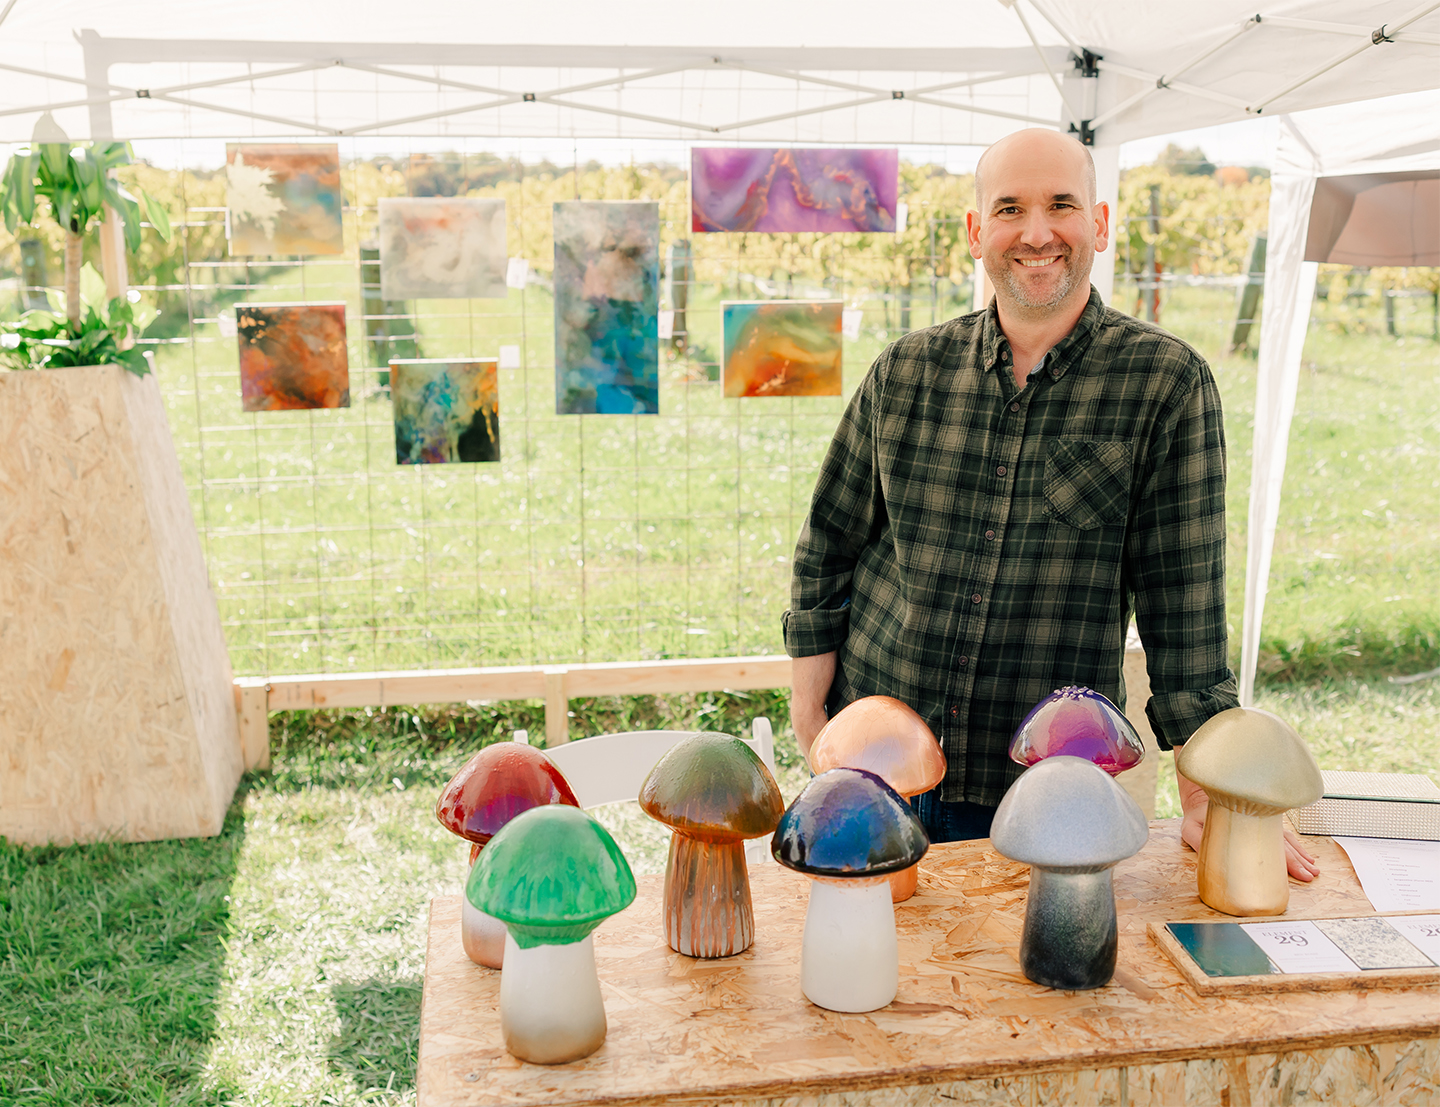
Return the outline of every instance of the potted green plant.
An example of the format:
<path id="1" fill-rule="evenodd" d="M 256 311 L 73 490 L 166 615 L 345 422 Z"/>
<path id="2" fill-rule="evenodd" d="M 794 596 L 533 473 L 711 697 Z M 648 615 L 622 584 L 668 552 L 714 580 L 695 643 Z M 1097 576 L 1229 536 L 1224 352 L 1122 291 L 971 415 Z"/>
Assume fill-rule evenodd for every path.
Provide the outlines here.
<path id="1" fill-rule="evenodd" d="M 123 220 L 124 241 L 132 250 L 140 244 L 142 214 L 163 237 L 171 234 L 168 216 L 151 198 L 133 198 L 108 174 L 132 158 L 125 142 L 73 146 L 46 120 L 38 143 L 12 157 L 0 178 L 0 209 L 7 228 L 53 216 L 65 232 L 65 313 L 32 310 L 0 330 L 0 352 L 16 372 L 0 372 L 0 488 L 5 490 L 0 532 L 0 650 L 7 666 L 0 697 L 0 836 L 27 843 L 157 839 L 217 834 L 243 769 L 232 678 L 223 630 L 158 384 L 130 331 L 140 323 L 126 290 L 118 230 L 109 222 L 107 280 L 82 263 L 81 241 L 97 221 Z"/>
<path id="2" fill-rule="evenodd" d="M 19 224 L 33 225 L 42 213 L 37 200 L 48 200 L 49 212 L 65 233 L 65 316 L 31 310 L 16 324 L 5 326 L 12 339 L 4 344 L 3 353 L 11 368 L 55 368 L 115 363 L 142 377 L 149 369 L 148 362 L 130 343 L 130 329 L 135 320 L 129 297 L 121 295 L 83 311 L 81 291 L 82 243 L 92 224 L 117 216 L 121 221 L 126 246 L 132 253 L 141 246 L 142 214 L 166 242 L 172 234 L 168 213 L 149 195 L 133 196 L 109 173 L 133 160 L 129 144 L 120 142 L 72 146 L 69 142 L 46 142 L 19 151 L 11 157 L 0 180 L 0 208 L 7 231 L 13 234 Z"/>

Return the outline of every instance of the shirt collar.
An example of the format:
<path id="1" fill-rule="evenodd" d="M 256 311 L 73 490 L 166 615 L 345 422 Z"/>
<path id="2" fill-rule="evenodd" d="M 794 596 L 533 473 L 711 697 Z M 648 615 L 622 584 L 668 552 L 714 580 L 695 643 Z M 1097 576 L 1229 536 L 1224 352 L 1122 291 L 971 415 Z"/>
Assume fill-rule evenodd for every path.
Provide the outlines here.
<path id="1" fill-rule="evenodd" d="M 1098 292 L 1092 284 L 1088 301 L 1074 328 L 1043 356 L 1040 364 L 1053 379 L 1059 379 L 1073 359 L 1072 355 L 1087 348 L 1094 334 L 1098 332 L 1105 308 Z M 1009 364 L 1010 346 L 999 324 L 997 303 L 993 297 L 983 317 L 982 330 L 982 370 L 988 371 L 1001 364 Z"/>

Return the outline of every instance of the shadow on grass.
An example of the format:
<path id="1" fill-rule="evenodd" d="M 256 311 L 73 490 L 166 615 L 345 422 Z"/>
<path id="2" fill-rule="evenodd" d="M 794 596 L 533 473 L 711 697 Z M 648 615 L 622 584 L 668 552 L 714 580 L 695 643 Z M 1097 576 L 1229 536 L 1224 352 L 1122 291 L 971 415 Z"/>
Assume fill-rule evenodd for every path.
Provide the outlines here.
<path id="1" fill-rule="evenodd" d="M 202 1084 L 200 1076 L 216 1026 L 215 1004 L 224 976 L 231 887 L 245 828 L 241 805 L 249 785 L 241 784 L 219 837 L 156 842 L 30 847 L 0 841 L 0 1103 L 22 1107 L 80 1104 L 193 1104 L 230 1102 L 238 1090 Z"/>
<path id="2" fill-rule="evenodd" d="M 418 1053 L 422 983 L 419 979 L 376 978 L 331 986 L 331 994 L 341 1026 L 339 1034 L 330 1041 L 329 1064 L 334 1072 L 350 1077 L 361 1094 L 376 1092 L 407 1092 L 414 1087 Z"/>

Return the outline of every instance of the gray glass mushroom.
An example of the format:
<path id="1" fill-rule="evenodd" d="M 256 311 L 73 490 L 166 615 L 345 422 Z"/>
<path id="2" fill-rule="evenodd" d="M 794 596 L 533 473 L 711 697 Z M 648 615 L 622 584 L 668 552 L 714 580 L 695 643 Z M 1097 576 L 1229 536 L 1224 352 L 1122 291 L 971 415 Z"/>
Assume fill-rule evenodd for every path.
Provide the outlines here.
<path id="1" fill-rule="evenodd" d="M 1060 989 L 1079 990 L 1103 987 L 1113 977 L 1118 949 L 1118 927 L 1112 880 L 1112 866 L 1138 852 L 1149 838 L 1145 815 L 1113 778 L 1089 760 L 1070 756 L 1052 756 L 1027 769 L 1008 790 L 996 812 L 990 833 L 997 852 L 1032 867 L 1020 953 L 1021 970 L 1033 982 Z"/>
<path id="2" fill-rule="evenodd" d="M 1283 835 L 1284 812 L 1317 801 L 1325 791 L 1320 771 L 1305 742 L 1291 726 L 1270 712 L 1237 707 L 1218 713 L 1200 727 L 1177 753 L 1177 771 L 1204 789 L 1209 799 L 1199 856 L 1198 891 L 1202 901 L 1216 910 L 1236 916 L 1281 915 L 1288 906 L 1289 885 Z"/>

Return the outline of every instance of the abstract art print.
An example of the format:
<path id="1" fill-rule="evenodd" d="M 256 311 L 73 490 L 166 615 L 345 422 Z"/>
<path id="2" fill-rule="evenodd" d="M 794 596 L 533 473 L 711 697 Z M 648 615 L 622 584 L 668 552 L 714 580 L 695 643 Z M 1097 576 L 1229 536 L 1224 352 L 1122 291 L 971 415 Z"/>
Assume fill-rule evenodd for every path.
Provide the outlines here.
<path id="1" fill-rule="evenodd" d="M 231 144 L 227 144 L 226 199 L 230 256 L 330 255 L 343 253 L 342 212 L 338 145 L 256 144 Z"/>
<path id="2" fill-rule="evenodd" d="M 557 413 L 658 414 L 658 309 L 659 227 L 657 203 L 568 201 L 554 203 L 554 280 Z"/>
<path id="3" fill-rule="evenodd" d="M 756 302 L 722 302 L 723 331 L 722 394 L 727 397 L 810 396 L 841 396 L 842 352 L 842 301 L 760 301 Z"/>
<path id="4" fill-rule="evenodd" d="M 322 304 L 242 304 L 235 307 L 236 315 L 243 408 L 245 412 L 350 407 L 350 399 L 344 303 Z"/>
<path id="5" fill-rule="evenodd" d="M 442 198 L 383 198 L 378 201 L 381 299 L 398 301 L 437 298 L 502 298 L 506 296 L 507 243 L 504 199 Z"/>
<path id="6" fill-rule="evenodd" d="M 464 462 L 492 462 L 500 460 L 498 413 L 497 360 L 396 359 L 389 362 L 397 465 L 432 464 Z"/>
<path id="7" fill-rule="evenodd" d="M 898 183 L 898 149 L 693 148 L 691 177 L 692 229 L 696 232 L 746 231 L 767 232 L 895 232 Z"/>

